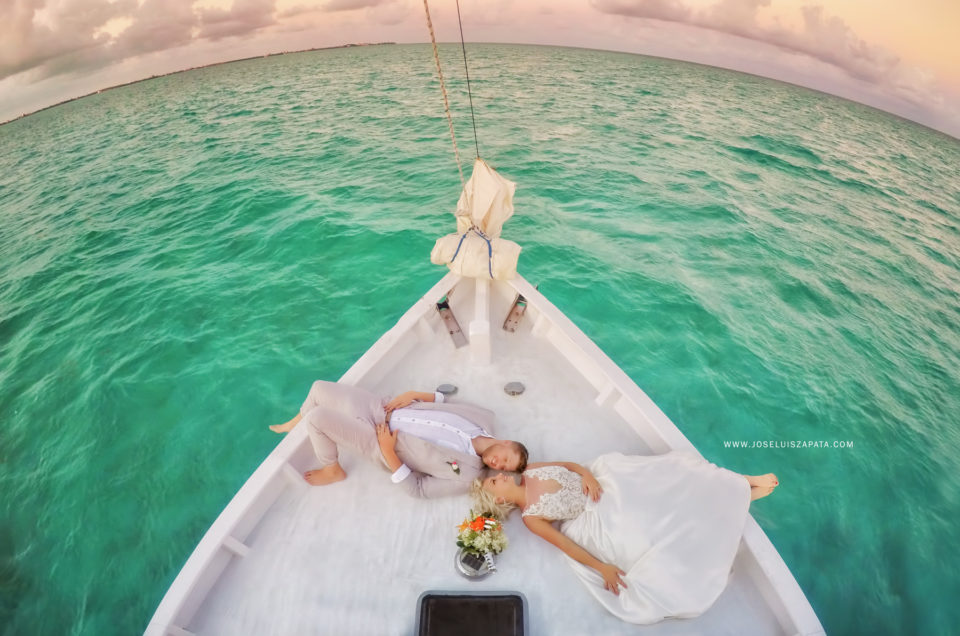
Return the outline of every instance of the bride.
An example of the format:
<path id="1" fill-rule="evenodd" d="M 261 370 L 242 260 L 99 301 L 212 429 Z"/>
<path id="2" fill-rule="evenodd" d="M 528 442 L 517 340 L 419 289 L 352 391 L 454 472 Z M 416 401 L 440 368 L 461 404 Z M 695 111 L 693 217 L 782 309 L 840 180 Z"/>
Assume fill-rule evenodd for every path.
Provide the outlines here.
<path id="1" fill-rule="evenodd" d="M 750 501 L 769 495 L 778 484 L 776 475 L 746 476 L 718 467 L 692 453 L 672 452 L 654 456 L 626 456 L 617 452 L 601 456 L 587 469 L 577 463 L 531 463 L 522 475 L 502 473 L 474 482 L 472 492 L 476 508 L 505 518 L 513 508 L 519 508 L 527 528 L 565 552 L 579 578 L 606 609 L 624 621 L 647 624 L 671 617 L 686 618 L 700 615 L 713 604 L 726 585 L 745 523 Z M 561 521 L 559 530 L 551 523 Z"/>

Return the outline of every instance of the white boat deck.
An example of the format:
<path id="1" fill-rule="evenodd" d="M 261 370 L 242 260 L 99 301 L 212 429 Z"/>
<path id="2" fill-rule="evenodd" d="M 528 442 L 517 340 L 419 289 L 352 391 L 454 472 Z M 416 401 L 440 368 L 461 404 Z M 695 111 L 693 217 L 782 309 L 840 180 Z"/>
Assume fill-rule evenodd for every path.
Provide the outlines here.
<path id="1" fill-rule="evenodd" d="M 606 613 L 583 588 L 560 551 L 527 531 L 516 512 L 505 525 L 510 545 L 498 558 L 498 572 L 477 583 L 462 579 L 453 568 L 456 528 L 470 508 L 468 496 L 431 500 L 412 499 L 390 482 L 387 471 L 347 451 L 340 457 L 349 479 L 327 487 L 309 487 L 297 474 L 316 466 L 303 430 L 296 430 L 284 440 L 215 523 L 172 587 L 147 630 L 147 634 L 267 634 L 408 635 L 414 632 L 418 596 L 426 590 L 520 590 L 528 600 L 530 634 L 571 635 L 596 634 L 820 634 L 823 630 L 785 565 L 751 517 L 726 591 L 707 613 L 695 619 L 669 620 L 649 627 L 627 624 Z M 472 344 L 483 340 L 482 323 L 467 347 L 455 349 L 432 304 L 458 280 L 448 275 L 360 360 L 343 379 L 389 396 L 408 389 L 431 390 L 445 382 L 460 387 L 453 399 L 485 405 L 497 414 L 496 435 L 522 441 L 530 449 L 531 461 L 567 460 L 585 463 L 608 451 L 648 455 L 691 446 L 657 408 L 591 343 L 523 280 L 493 284 L 490 290 L 490 364 L 475 361 L 486 353 Z M 469 331 L 477 293 L 471 280 L 461 280 L 449 299 L 465 333 Z M 532 301 L 517 333 L 504 332 L 501 326 L 517 287 Z M 513 398 L 502 389 L 510 381 L 521 381 L 528 390 Z"/>

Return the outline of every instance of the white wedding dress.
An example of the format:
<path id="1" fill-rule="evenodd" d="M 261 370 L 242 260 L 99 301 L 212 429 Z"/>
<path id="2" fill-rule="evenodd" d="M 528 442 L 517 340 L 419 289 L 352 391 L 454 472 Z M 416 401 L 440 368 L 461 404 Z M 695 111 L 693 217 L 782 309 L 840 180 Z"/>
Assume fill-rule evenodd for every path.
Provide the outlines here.
<path id="1" fill-rule="evenodd" d="M 599 559 L 625 570 L 626 588 L 617 596 L 604 589 L 602 577 L 594 570 L 566 557 L 585 586 L 606 609 L 628 623 L 650 624 L 670 617 L 683 618 L 698 616 L 709 608 L 725 588 L 743 531 L 750 499 L 750 486 L 743 476 L 718 467 L 691 453 L 675 452 L 656 456 L 626 456 L 617 452 L 599 457 L 589 468 L 604 489 L 600 502 L 594 502 L 583 495 L 580 476 L 557 466 L 535 468 L 524 473 L 528 505 L 522 513 L 563 521 L 560 531 Z"/>

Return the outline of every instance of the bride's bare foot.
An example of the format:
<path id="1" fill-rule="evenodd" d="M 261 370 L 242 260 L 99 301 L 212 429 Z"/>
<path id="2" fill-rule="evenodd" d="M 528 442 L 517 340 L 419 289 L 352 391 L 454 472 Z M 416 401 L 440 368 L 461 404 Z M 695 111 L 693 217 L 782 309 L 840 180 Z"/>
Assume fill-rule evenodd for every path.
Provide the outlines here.
<path id="1" fill-rule="evenodd" d="M 294 418 L 283 424 L 275 425 L 271 425 L 267 428 L 276 433 L 281 434 L 286 433 L 292 430 L 297 424 L 301 418 L 300 414 L 297 414 Z"/>
<path id="2" fill-rule="evenodd" d="M 775 487 L 773 486 L 759 486 L 757 487 L 751 487 L 751 501 L 753 501 L 765 497 L 769 495 L 774 491 Z"/>
<path id="3" fill-rule="evenodd" d="M 309 471 L 304 474 L 305 480 L 312 485 L 319 486 L 327 485 L 333 483 L 344 480 L 347 475 L 338 462 L 327 466 L 321 469 Z"/>
<path id="4" fill-rule="evenodd" d="M 759 476 L 744 475 L 751 487 L 774 488 L 779 485 L 777 477 L 772 472 L 765 475 Z"/>

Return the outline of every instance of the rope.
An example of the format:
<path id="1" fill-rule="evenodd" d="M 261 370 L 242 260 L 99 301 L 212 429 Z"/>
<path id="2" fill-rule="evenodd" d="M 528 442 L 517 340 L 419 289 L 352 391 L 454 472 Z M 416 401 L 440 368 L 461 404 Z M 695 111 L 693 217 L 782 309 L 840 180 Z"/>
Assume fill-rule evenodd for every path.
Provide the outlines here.
<path id="1" fill-rule="evenodd" d="M 444 105 L 461 181 L 463 187 L 465 183 L 460 156 L 455 137 L 451 114 L 434 31 L 428 5 L 428 0 L 423 0 L 428 28 L 430 33 L 434 56 L 440 81 L 444 101 Z M 480 156 L 475 116 L 470 85 L 469 74 L 459 4 L 459 0 L 456 0 L 457 9 L 468 92 L 477 156 L 478 160 Z M 488 245 L 488 271 L 491 279 L 495 278 L 492 272 L 492 244 L 490 239 L 484 232 L 474 225 L 461 235 L 456 251 L 450 261 L 451 265 L 455 260 L 467 235 L 472 231 L 482 238 Z M 490 571 L 497 571 L 491 559 Z"/>
<path id="2" fill-rule="evenodd" d="M 476 152 L 477 159 L 480 157 L 476 124 L 473 104 L 472 99 L 472 93 L 470 87 L 470 82 L 465 47 L 462 24 L 460 13 L 459 0 L 456 0 L 456 4 L 458 16 L 458 20 L 460 31 L 467 87 L 471 111 L 471 117 L 473 125 L 473 129 L 475 138 Z"/>
<path id="3" fill-rule="evenodd" d="M 462 186 L 465 185 L 460 156 L 455 137 L 451 114 L 443 75 L 435 36 L 428 5 L 428 0 L 423 0 L 428 27 L 430 34 L 436 64 L 441 86 L 446 114 L 457 163 L 459 173 Z M 459 5 L 458 7 L 458 17 L 459 15 Z"/>

